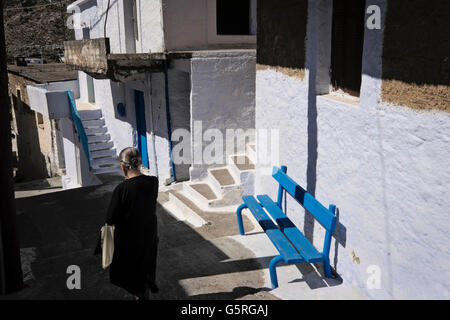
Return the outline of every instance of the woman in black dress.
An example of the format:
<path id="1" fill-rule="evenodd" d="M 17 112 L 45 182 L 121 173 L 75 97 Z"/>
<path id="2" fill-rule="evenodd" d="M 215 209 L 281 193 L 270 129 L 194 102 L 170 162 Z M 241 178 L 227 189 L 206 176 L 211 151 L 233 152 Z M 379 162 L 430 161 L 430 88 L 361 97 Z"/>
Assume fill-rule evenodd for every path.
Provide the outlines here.
<path id="1" fill-rule="evenodd" d="M 139 151 L 135 148 L 129 147 L 121 151 L 119 157 L 121 167 L 125 176 L 125 181 L 121 182 L 114 190 L 106 215 L 106 224 L 115 226 L 114 237 L 114 252 L 112 262 L 110 266 L 110 282 L 126 290 L 135 296 L 137 300 L 144 299 L 147 289 L 157 293 L 158 289 L 155 280 L 158 238 L 157 229 L 157 218 L 155 210 L 158 191 L 158 177 L 148 176 L 141 173 L 143 167 Z"/>

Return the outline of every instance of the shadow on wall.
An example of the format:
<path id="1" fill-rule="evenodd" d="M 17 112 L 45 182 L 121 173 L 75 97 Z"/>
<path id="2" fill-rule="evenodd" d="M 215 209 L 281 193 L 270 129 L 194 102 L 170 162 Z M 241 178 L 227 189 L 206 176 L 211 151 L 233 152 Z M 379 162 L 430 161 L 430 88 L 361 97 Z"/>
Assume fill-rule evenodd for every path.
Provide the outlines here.
<path id="1" fill-rule="evenodd" d="M 41 151 L 35 112 L 31 110 L 29 106 L 23 102 L 20 91 L 18 91 L 16 95 L 12 95 L 14 112 L 17 129 L 17 147 L 18 169 L 15 179 L 16 182 L 46 178 L 50 176 L 50 174 L 47 170 L 45 158 Z"/>

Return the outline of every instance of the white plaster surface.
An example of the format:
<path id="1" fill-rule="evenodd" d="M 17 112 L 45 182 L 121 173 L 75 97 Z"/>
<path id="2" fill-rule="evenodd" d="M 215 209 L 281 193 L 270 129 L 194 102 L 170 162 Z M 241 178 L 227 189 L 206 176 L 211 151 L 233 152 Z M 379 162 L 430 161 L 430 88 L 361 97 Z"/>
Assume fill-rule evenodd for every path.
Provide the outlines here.
<path id="1" fill-rule="evenodd" d="M 310 1 L 309 6 L 306 76 L 303 80 L 291 77 L 271 69 L 256 71 L 256 128 L 276 128 L 280 130 L 280 163 L 288 166 L 288 174 L 305 189 L 315 189 L 315 196 L 323 205 L 336 204 L 338 209 L 339 222 L 332 241 L 330 261 L 343 281 L 342 287 L 358 287 L 371 299 L 448 299 L 450 295 L 450 256 L 448 231 L 450 227 L 448 211 L 449 202 L 450 170 L 447 162 L 450 157 L 450 114 L 438 112 L 419 112 L 400 106 L 389 106 L 380 104 L 380 87 L 382 40 L 382 30 L 365 31 L 361 95 L 359 104 L 347 103 L 320 96 L 315 97 L 316 92 L 326 93 L 326 75 L 322 67 L 327 64 L 329 52 L 320 44 L 328 15 L 330 0 Z M 312 236 L 314 245 L 321 250 L 325 231 L 318 223 L 310 225 L 303 209 L 288 196 L 287 213 L 297 226 Z M 255 194 L 267 193 L 275 200 L 278 187 L 272 177 L 257 163 Z M 370 289 L 370 266 L 377 266 L 381 272 L 381 285 L 379 289 Z M 372 0 L 366 3 L 379 5 L 384 16 L 386 0 Z"/>
<path id="2" fill-rule="evenodd" d="M 68 98 L 66 90 L 70 90 L 75 100 L 79 95 L 78 81 L 74 80 L 75 81 L 69 81 L 55 82 L 46 84 L 30 85 L 27 86 L 27 92 L 29 99 L 29 104 L 31 109 L 42 114 L 44 116 L 51 119 L 58 119 L 71 116 Z"/>
<path id="3" fill-rule="evenodd" d="M 134 97 L 130 88 L 122 84 L 110 81 L 111 80 L 102 80 L 94 79 L 94 83 L 96 99 L 96 104 L 102 111 L 102 115 L 105 120 L 106 125 L 117 152 L 118 152 L 127 147 L 136 146 L 135 139 L 135 120 Z M 118 103 L 124 103 L 126 110 L 126 116 L 122 118 L 117 114 L 116 107 Z"/>
<path id="4" fill-rule="evenodd" d="M 450 154 L 448 146 L 450 139 L 449 114 L 435 112 L 422 113 L 398 106 L 365 105 L 373 101 L 362 96 L 360 107 L 317 97 L 318 157 L 317 161 L 316 198 L 326 206 L 330 203 L 336 204 L 339 210 L 339 222 L 337 235 L 346 246 L 338 245 L 337 267 L 335 258 L 336 240 L 332 241 L 330 261 L 344 281 L 343 286 L 358 286 L 371 298 L 449 299 L 450 284 L 449 217 L 447 213 L 450 203 L 447 195 L 450 182 L 450 171 L 447 165 Z M 307 80 L 303 81 L 269 69 L 257 71 L 256 110 L 256 128 L 280 128 L 280 163 L 288 166 L 288 174 L 306 189 L 308 154 Z M 269 193 L 275 200 L 277 188 L 273 178 L 256 170 L 256 194 Z M 381 289 L 373 290 L 367 288 L 368 275 L 365 270 L 371 265 L 378 265 L 381 270 Z M 295 201 L 287 201 L 288 215 L 302 229 L 305 213 Z M 321 250 L 324 232 L 317 222 L 314 227 L 314 244 Z M 359 259 L 360 264 L 355 264 L 351 256 L 352 250 Z"/>
<path id="5" fill-rule="evenodd" d="M 255 79 L 255 51 L 232 51 L 230 52 L 214 52 L 199 54 L 191 59 L 191 102 L 192 154 L 196 156 L 202 156 L 205 149 L 212 142 L 203 140 L 201 135 L 195 135 L 194 123 L 201 120 L 201 128 L 203 133 L 209 129 L 216 129 L 221 133 L 222 137 L 226 138 L 226 129 L 254 129 L 255 109 L 254 105 Z M 191 168 L 191 179 L 195 179 L 205 175 L 208 167 L 219 165 L 196 164 L 194 158 L 194 164 Z M 226 144 L 224 140 L 224 158 L 222 166 L 227 162 L 227 156 L 234 153 L 226 149 Z"/>

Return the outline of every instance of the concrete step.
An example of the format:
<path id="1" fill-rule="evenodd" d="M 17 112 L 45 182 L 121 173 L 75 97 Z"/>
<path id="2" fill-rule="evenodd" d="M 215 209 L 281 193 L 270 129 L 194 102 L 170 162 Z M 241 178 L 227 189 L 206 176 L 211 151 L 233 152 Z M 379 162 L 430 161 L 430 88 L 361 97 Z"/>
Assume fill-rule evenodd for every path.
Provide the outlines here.
<path id="1" fill-rule="evenodd" d="M 101 134 L 106 134 L 107 132 L 107 128 L 105 127 L 93 127 L 91 128 L 85 128 L 86 135 L 89 136 Z"/>
<path id="2" fill-rule="evenodd" d="M 89 145 L 90 144 L 93 143 L 106 142 L 110 140 L 111 138 L 109 134 L 105 134 L 103 135 L 93 135 L 87 136 Z"/>
<path id="3" fill-rule="evenodd" d="M 232 161 L 237 168 L 241 171 L 243 171 L 254 170 L 255 166 L 253 162 L 251 161 L 247 155 L 232 155 L 231 158 Z"/>
<path id="4" fill-rule="evenodd" d="M 235 179 L 240 184 L 244 186 L 243 195 L 249 195 L 253 194 L 254 188 L 254 170 L 255 166 L 253 162 L 249 158 L 247 155 L 231 155 L 229 158 L 230 168 L 230 172 Z"/>
<path id="5" fill-rule="evenodd" d="M 204 182 L 187 182 L 183 184 L 183 192 L 193 201 L 201 208 L 205 209 L 212 206 L 212 202 L 218 198 L 209 184 Z"/>
<path id="6" fill-rule="evenodd" d="M 201 209 L 199 208 L 191 201 L 179 191 L 169 191 L 169 201 L 173 203 L 177 207 L 173 210 L 168 211 L 175 215 L 176 218 L 183 221 L 187 221 L 195 227 L 201 227 L 207 223 L 200 215 Z"/>
<path id="7" fill-rule="evenodd" d="M 105 158 L 92 159 L 91 162 L 92 167 L 100 167 L 106 165 L 112 165 L 116 166 L 119 165 L 118 157 L 103 157 Z"/>
<path id="8" fill-rule="evenodd" d="M 114 147 L 114 145 L 112 141 L 107 141 L 109 142 L 93 143 L 89 143 L 89 151 L 93 151 L 104 150 L 110 149 Z"/>
<path id="9" fill-rule="evenodd" d="M 122 174 L 122 170 L 121 170 L 120 166 L 116 167 L 112 167 L 98 168 L 93 168 L 93 173 L 95 174 L 112 173 Z"/>
<path id="10" fill-rule="evenodd" d="M 252 163 L 256 163 L 257 162 L 257 158 L 256 145 L 254 144 L 248 144 L 247 147 L 247 155 L 250 160 Z"/>
<path id="11" fill-rule="evenodd" d="M 214 168 L 208 169 L 208 175 L 207 177 L 216 194 L 218 195 L 218 199 L 214 200 L 210 203 L 210 207 L 217 207 L 230 206 L 238 204 L 242 202 L 243 185 L 237 184 L 235 179 L 231 173 L 229 167 L 223 167 L 221 168 Z"/>
<path id="12" fill-rule="evenodd" d="M 101 118 L 102 117 L 102 113 L 101 109 L 98 109 L 94 110 L 79 110 L 78 112 L 82 121 L 91 120 L 97 120 Z"/>
<path id="13" fill-rule="evenodd" d="M 208 170 L 209 174 L 211 174 L 212 177 L 217 183 L 221 188 L 226 187 L 237 185 L 235 180 L 229 171 L 228 168 L 224 167 L 226 168 L 216 168 Z"/>
<path id="14" fill-rule="evenodd" d="M 223 189 L 220 193 L 216 193 L 211 185 L 206 181 L 200 181 L 198 182 L 187 182 L 183 184 L 183 192 L 203 210 L 208 210 L 217 209 L 221 207 L 227 207 L 232 206 L 238 204 L 242 202 L 243 186 L 234 186 L 228 189 Z"/>
<path id="15" fill-rule="evenodd" d="M 105 121 L 102 117 L 101 119 L 91 120 L 86 120 L 82 121 L 83 125 L 85 129 L 90 128 L 100 128 L 104 126 L 105 126 Z"/>
<path id="16" fill-rule="evenodd" d="M 107 150 L 102 150 L 94 151 L 90 152 L 90 155 L 91 159 L 101 158 L 106 157 L 115 157 L 117 156 L 117 152 L 116 149 L 105 149 Z"/>

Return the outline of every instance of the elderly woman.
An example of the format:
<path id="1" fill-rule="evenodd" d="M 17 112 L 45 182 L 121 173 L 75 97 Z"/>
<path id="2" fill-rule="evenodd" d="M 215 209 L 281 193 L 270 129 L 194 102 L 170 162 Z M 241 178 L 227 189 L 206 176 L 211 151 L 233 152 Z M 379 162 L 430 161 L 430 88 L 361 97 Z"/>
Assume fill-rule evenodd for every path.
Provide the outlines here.
<path id="1" fill-rule="evenodd" d="M 136 148 L 129 147 L 121 151 L 119 157 L 121 167 L 126 179 L 115 188 L 106 214 L 106 224 L 115 226 L 114 237 L 114 252 L 112 262 L 110 266 L 110 282 L 124 289 L 134 295 L 137 300 L 145 299 L 148 288 L 154 293 L 158 291 L 155 279 L 158 240 L 157 227 L 157 218 L 155 209 L 158 192 L 158 178 L 140 173 L 144 169 L 139 152 Z"/>

